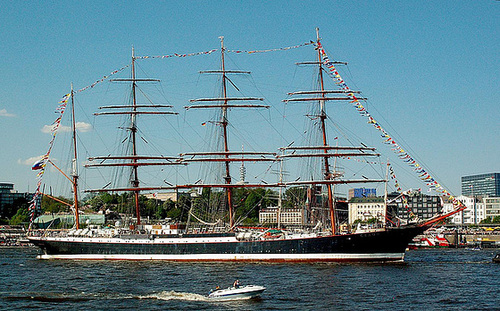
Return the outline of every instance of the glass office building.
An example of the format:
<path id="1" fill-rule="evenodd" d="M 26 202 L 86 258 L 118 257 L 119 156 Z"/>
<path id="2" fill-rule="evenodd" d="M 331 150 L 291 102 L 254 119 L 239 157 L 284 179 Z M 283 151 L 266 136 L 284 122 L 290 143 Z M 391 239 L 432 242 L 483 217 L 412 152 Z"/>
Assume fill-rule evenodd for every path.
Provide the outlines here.
<path id="1" fill-rule="evenodd" d="M 30 200 L 32 199 L 33 195 L 32 193 L 19 193 L 18 191 L 14 190 L 14 184 L 10 183 L 0 183 L 0 217 L 4 217 L 4 208 L 8 205 L 12 205 L 18 199 L 23 198 L 29 201 Z M 38 203 L 37 206 L 41 206 Z"/>
<path id="2" fill-rule="evenodd" d="M 376 189 L 360 188 L 352 188 L 354 189 L 349 189 L 348 198 L 348 199 L 355 198 L 372 197 L 376 197 Z"/>
<path id="3" fill-rule="evenodd" d="M 487 173 L 489 174 L 484 174 L 469 176 L 465 176 L 461 178 L 461 183 L 462 195 L 467 196 L 496 197 L 500 197 L 500 173 Z"/>

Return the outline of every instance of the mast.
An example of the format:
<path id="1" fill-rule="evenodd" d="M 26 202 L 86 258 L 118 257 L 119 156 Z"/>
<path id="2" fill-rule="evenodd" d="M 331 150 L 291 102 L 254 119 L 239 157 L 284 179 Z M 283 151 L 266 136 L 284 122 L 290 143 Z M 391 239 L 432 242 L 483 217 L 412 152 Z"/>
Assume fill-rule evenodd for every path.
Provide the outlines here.
<path id="1" fill-rule="evenodd" d="M 294 151 L 277 157 L 282 158 L 323 158 L 322 166 L 323 180 L 318 180 L 291 182 L 284 183 L 287 185 L 325 185 L 327 190 L 327 203 L 332 235 L 338 234 L 334 195 L 334 188 L 336 184 L 382 182 L 386 180 L 365 179 L 361 180 L 341 180 L 343 173 L 336 170 L 336 164 L 338 157 L 379 156 L 379 154 L 373 152 L 376 148 L 349 146 L 338 146 L 338 141 L 335 147 L 328 144 L 326 124 L 327 117 L 325 105 L 328 101 L 343 101 L 352 100 L 347 95 L 345 90 L 325 90 L 323 75 L 323 64 L 321 51 L 318 47 L 317 61 L 298 63 L 296 65 L 314 65 L 319 67 L 318 79 L 319 85 L 317 90 L 309 91 L 300 91 L 288 93 L 291 96 L 299 96 L 298 98 L 294 98 L 283 100 L 283 102 L 317 102 L 319 105 L 319 115 L 308 116 L 318 118 L 321 135 L 321 142 L 319 146 L 290 146 L 280 149 Z M 316 37 L 317 46 L 321 47 L 319 32 L 319 28 L 316 28 Z M 330 158 L 335 157 L 333 173 L 330 168 Z M 333 62 L 336 64 L 346 64 L 342 62 Z M 357 91 L 351 91 L 354 93 L 360 93 Z"/>
<path id="2" fill-rule="evenodd" d="M 130 131 L 131 154 L 118 156 L 99 156 L 87 158 L 91 162 L 84 167 L 118 167 L 131 167 L 130 183 L 130 187 L 118 188 L 107 188 L 107 185 L 100 189 L 89 189 L 84 192 L 128 191 L 131 191 L 134 195 L 134 204 L 137 221 L 137 225 L 141 225 L 141 219 L 139 201 L 140 192 L 144 190 L 158 190 L 175 189 L 175 187 L 165 187 L 161 186 L 155 187 L 140 187 L 138 168 L 141 166 L 164 165 L 176 165 L 183 164 L 180 157 L 152 156 L 139 155 L 137 148 L 137 134 L 138 130 L 137 123 L 137 115 L 143 115 L 150 114 L 154 115 L 165 114 L 179 114 L 174 112 L 159 110 L 166 108 L 172 108 L 172 105 L 144 104 L 137 104 L 137 82 L 158 82 L 161 80 L 153 79 L 141 79 L 136 77 L 135 66 L 135 51 L 133 47 L 132 48 L 131 78 L 127 79 L 111 79 L 110 82 L 130 82 L 132 89 L 132 103 L 128 105 L 116 105 L 99 107 L 99 109 L 109 109 L 112 110 L 93 114 L 95 115 L 130 115 L 130 126 L 126 129 Z M 143 111 L 142 108 L 154 108 L 154 111 Z M 160 160 L 157 162 L 151 162 L 151 160 Z M 95 160 L 99 160 L 99 163 L 94 163 Z M 120 162 L 111 162 L 114 160 Z"/>
<path id="3" fill-rule="evenodd" d="M 281 219 L 282 207 L 283 191 L 283 187 L 280 187 L 279 189 L 278 202 L 277 221 L 277 225 L 278 229 L 281 229 Z M 280 184 L 284 183 L 283 182 L 283 159 L 280 159 L 279 181 Z M 282 155 L 284 154 L 284 150 L 282 150 Z"/>
<path id="4" fill-rule="evenodd" d="M 137 109 L 136 92 L 135 69 L 135 56 L 134 49 L 132 46 L 132 64 L 131 68 L 132 72 L 132 95 L 133 99 L 132 104 L 132 108 L 133 114 L 131 114 L 131 124 L 130 131 L 131 129 L 132 147 L 132 162 L 133 164 L 137 163 L 137 158 L 134 158 L 137 156 L 136 139 L 137 128 L 136 125 L 136 115 Z M 137 225 L 141 225 L 139 202 L 139 190 L 134 190 L 134 199 L 137 221 Z M 131 184 L 133 188 L 139 188 L 138 169 L 137 165 L 132 165 L 132 175 Z"/>
<path id="5" fill-rule="evenodd" d="M 223 146 L 220 147 L 221 151 L 213 152 L 200 152 L 182 153 L 181 156 L 188 155 L 192 157 L 188 159 L 183 159 L 183 162 L 223 162 L 224 167 L 223 184 L 199 184 L 177 185 L 178 188 L 191 188 L 201 187 L 220 188 L 224 189 L 224 204 L 228 211 L 229 215 L 229 223 L 230 231 L 234 230 L 235 223 L 234 206 L 232 200 L 232 188 L 255 187 L 261 187 L 262 185 L 253 185 L 241 183 L 233 184 L 230 172 L 231 162 L 244 162 L 276 161 L 276 154 L 268 152 L 240 152 L 230 151 L 229 145 L 228 116 L 228 110 L 234 108 L 269 108 L 269 105 L 255 104 L 242 104 L 236 102 L 243 101 L 263 101 L 263 98 L 251 97 L 233 97 L 228 96 L 228 82 L 237 90 L 239 90 L 229 77 L 229 75 L 238 74 L 251 74 L 247 71 L 231 70 L 227 70 L 225 64 L 225 55 L 226 49 L 224 43 L 224 37 L 219 37 L 221 44 L 221 69 L 199 72 L 206 74 L 217 74 L 221 75 L 222 81 L 222 93 L 220 98 L 202 98 L 190 100 L 194 104 L 184 107 L 187 109 L 210 109 L 212 108 L 221 110 L 221 116 L 219 121 L 211 122 L 221 127 Z"/>
<path id="6" fill-rule="evenodd" d="M 227 131 L 228 120 L 227 119 L 227 107 L 228 103 L 227 92 L 226 79 L 225 62 L 224 55 L 225 51 L 224 42 L 224 37 L 222 36 L 220 37 L 221 45 L 221 52 L 222 74 L 222 78 L 223 98 L 224 98 L 222 110 L 222 114 L 220 123 L 223 129 L 224 151 L 226 153 L 225 158 L 227 159 L 230 157 L 227 153 L 229 151 Z M 234 222 L 232 198 L 232 192 L 231 188 L 227 187 L 226 190 L 226 205 L 229 211 L 230 225 L 230 230 L 233 231 Z M 226 184 L 231 184 L 230 167 L 230 161 L 226 160 L 225 163 L 225 170 L 226 174 L 224 178 Z"/>
<path id="7" fill-rule="evenodd" d="M 318 60 L 319 76 L 321 96 L 319 101 L 320 105 L 320 113 L 319 117 L 320 119 L 322 136 L 323 142 L 323 146 L 328 146 L 325 121 L 327 117 L 325 109 L 325 99 L 323 75 L 322 69 L 321 54 L 318 48 Z M 333 193 L 332 189 L 332 185 L 327 184 L 328 206 L 330 217 L 332 234 L 335 235 L 337 232 L 335 217 L 335 210 Z M 328 156 L 324 156 L 324 174 L 325 180 L 332 179 L 332 175 L 330 171 L 329 160 Z M 316 28 L 317 39 L 317 43 L 320 43 L 319 28 Z M 328 155 L 328 151 L 325 148 L 324 153 Z"/>
<path id="8" fill-rule="evenodd" d="M 75 112 L 74 105 L 74 94 L 73 85 L 71 82 L 71 104 L 72 110 L 71 108 L 72 116 L 72 135 L 74 154 L 73 152 L 72 167 L 72 181 L 74 201 L 75 217 L 75 222 L 77 231 L 79 228 L 79 222 L 78 199 L 78 181 L 77 158 L 77 153 L 76 130 Z"/>

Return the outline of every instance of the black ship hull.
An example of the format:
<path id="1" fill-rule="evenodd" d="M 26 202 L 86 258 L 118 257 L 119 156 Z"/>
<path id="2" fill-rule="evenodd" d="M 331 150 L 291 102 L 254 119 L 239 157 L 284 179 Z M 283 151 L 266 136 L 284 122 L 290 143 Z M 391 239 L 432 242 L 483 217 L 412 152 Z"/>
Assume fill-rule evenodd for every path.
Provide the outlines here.
<path id="1" fill-rule="evenodd" d="M 255 261 L 274 262 L 341 261 L 403 261 L 405 251 L 411 239 L 422 232 L 427 228 L 415 226 L 397 228 L 391 228 L 381 231 L 343 235 L 265 240 L 240 241 L 233 235 L 191 235 L 163 237 L 155 236 L 134 236 L 114 238 L 42 237 L 29 237 L 31 242 L 41 248 L 42 254 L 38 258 L 45 259 L 77 259 L 100 260 L 160 260 L 183 261 Z"/>

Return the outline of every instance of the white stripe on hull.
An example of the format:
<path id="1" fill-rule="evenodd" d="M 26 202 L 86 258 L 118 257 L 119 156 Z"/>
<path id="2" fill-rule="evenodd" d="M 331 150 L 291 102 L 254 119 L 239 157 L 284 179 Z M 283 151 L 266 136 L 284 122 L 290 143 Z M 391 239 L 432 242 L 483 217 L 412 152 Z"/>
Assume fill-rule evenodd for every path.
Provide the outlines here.
<path id="1" fill-rule="evenodd" d="M 81 260 L 155 260 L 178 261 L 246 261 L 283 262 L 287 261 L 294 262 L 305 262 L 309 261 L 318 262 L 324 261 L 337 262 L 370 261 L 403 261 L 404 257 L 404 253 L 389 253 L 359 254 L 336 253 L 334 254 L 208 254 L 186 255 L 175 255 L 153 254 L 146 255 L 120 254 L 86 254 L 64 255 L 39 255 L 38 259 L 58 259 Z"/>
<path id="2" fill-rule="evenodd" d="M 240 242 L 234 236 L 232 237 L 218 237 L 196 238 L 174 238 L 136 239 L 116 238 L 94 237 L 95 238 L 89 237 L 31 237 L 28 239 L 35 241 L 64 242 L 98 243 L 101 244 L 105 243 L 124 244 L 183 244 L 206 243 L 236 242 Z"/>

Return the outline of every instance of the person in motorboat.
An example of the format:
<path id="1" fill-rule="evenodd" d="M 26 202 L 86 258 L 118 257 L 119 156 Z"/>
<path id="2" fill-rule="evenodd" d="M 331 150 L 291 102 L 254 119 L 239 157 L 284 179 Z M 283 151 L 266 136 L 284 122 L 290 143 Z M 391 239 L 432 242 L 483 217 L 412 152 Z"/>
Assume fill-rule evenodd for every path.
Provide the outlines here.
<path id="1" fill-rule="evenodd" d="M 239 288 L 240 287 L 240 283 L 239 280 L 235 280 L 233 284 L 234 289 L 235 288 Z"/>

